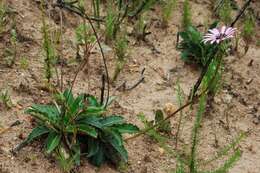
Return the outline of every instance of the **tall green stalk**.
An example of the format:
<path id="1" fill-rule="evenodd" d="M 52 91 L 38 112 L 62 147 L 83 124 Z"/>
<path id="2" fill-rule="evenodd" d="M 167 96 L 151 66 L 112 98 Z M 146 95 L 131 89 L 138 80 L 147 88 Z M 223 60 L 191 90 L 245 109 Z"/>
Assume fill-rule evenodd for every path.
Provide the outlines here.
<path id="1" fill-rule="evenodd" d="M 196 154 L 198 141 L 198 137 L 201 123 L 203 115 L 205 111 L 206 105 L 206 96 L 205 94 L 200 98 L 199 105 L 199 109 L 196 116 L 192 133 L 192 139 L 191 156 L 190 163 L 189 165 L 190 173 L 195 173 L 197 172 L 196 163 Z"/>
<path id="2" fill-rule="evenodd" d="M 54 50 L 50 36 L 49 31 L 48 25 L 46 23 L 44 15 L 45 14 L 44 11 L 43 7 L 41 7 L 42 13 L 42 25 L 43 43 L 43 48 L 45 53 L 45 57 L 44 61 L 45 65 L 45 76 L 47 80 L 47 81 L 50 85 L 50 81 L 52 77 L 52 72 L 54 57 Z M 43 2 L 42 3 L 43 5 Z"/>
<path id="3" fill-rule="evenodd" d="M 92 0 L 93 7 L 94 17 L 98 19 L 100 18 L 100 0 Z M 98 27 L 100 27 L 100 23 L 101 22 L 97 21 Z"/>
<path id="4" fill-rule="evenodd" d="M 185 0 L 183 6 L 183 12 L 182 21 L 182 25 L 183 29 L 187 29 L 190 25 L 191 27 L 191 11 L 190 7 L 189 0 Z"/>

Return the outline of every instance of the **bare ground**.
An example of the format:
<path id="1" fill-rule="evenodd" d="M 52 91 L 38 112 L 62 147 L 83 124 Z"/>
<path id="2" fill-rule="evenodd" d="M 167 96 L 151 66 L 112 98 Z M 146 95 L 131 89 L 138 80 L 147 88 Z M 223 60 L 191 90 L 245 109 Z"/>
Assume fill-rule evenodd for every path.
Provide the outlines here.
<path id="1" fill-rule="evenodd" d="M 41 13 L 34 0 L 8 0 L 9 5 L 19 14 L 16 18 L 18 34 L 30 39 L 25 40 L 21 39 L 18 45 L 18 60 L 13 68 L 8 68 L 3 65 L 1 58 L 0 69 L 0 88 L 9 88 L 14 106 L 10 111 L 0 107 L 0 124 L 5 127 L 20 119 L 22 124 L 9 131 L 0 137 L 0 173 L 27 173 L 31 172 L 42 173 L 48 172 L 55 173 L 61 172 L 58 166 L 52 158 L 45 155 L 38 141 L 21 150 L 16 157 L 8 151 L 22 141 L 32 128 L 29 116 L 24 114 L 25 109 L 34 103 L 47 103 L 50 99 L 49 93 L 43 90 L 41 80 L 43 76 L 43 53 L 41 47 Z M 180 79 L 180 84 L 186 96 L 188 95 L 191 87 L 198 77 L 199 71 L 196 67 L 184 64 L 175 48 L 177 32 L 181 22 L 181 4 L 180 2 L 172 20 L 166 30 L 160 27 L 159 11 L 157 8 L 149 14 L 152 19 L 151 29 L 152 34 L 148 36 L 149 43 L 136 43 L 134 39 L 130 37 L 130 54 L 129 61 L 112 89 L 112 94 L 118 97 L 116 102 L 112 107 L 114 112 L 124 114 L 129 121 L 142 127 L 142 123 L 136 118 L 138 113 L 143 112 L 149 119 L 153 119 L 153 111 L 158 108 L 163 108 L 167 102 L 178 106 L 175 87 L 177 79 Z M 202 161 L 213 157 L 218 151 L 232 141 L 243 131 L 248 135 L 238 146 L 243 152 L 242 157 L 230 171 L 230 173 L 260 173 L 260 109 L 260 50 L 254 42 L 245 56 L 232 55 L 226 58 L 225 63 L 224 83 L 222 88 L 213 101 L 204 117 L 200 136 L 199 157 Z M 142 136 L 126 143 L 129 154 L 129 163 L 126 172 L 133 173 L 164 173 L 176 167 L 176 159 L 170 156 L 148 137 Z M 100 77 L 102 70 L 102 63 L 98 49 L 94 49 L 91 59 L 89 77 L 84 72 L 80 74 L 75 90 L 77 92 L 87 92 L 98 95 L 100 86 Z M 74 33 L 73 28 L 80 22 L 78 17 L 65 13 L 64 44 L 64 56 L 69 60 L 75 56 L 75 50 L 73 40 Z M 196 26 L 206 24 L 212 20 L 209 1 L 197 2 L 192 1 L 192 7 L 193 21 Z M 196 111 L 185 110 L 185 124 L 180 137 L 179 150 L 189 147 L 193 119 Z M 84 160 L 78 172 L 87 173 L 97 172 L 104 173 L 120 172 L 108 164 L 97 169 Z M 130 85 L 139 79 L 142 68 L 146 68 L 145 75 L 145 81 L 135 89 L 127 92 L 116 91 L 115 88 L 125 81 Z M 70 65 L 64 68 L 66 80 L 72 79 L 76 65 Z M 22 70 L 19 65 L 19 58 L 24 56 L 30 61 L 29 70 Z M 113 52 L 106 52 L 109 64 L 110 74 L 112 74 L 115 61 Z M 1 38 L 0 50 L 4 50 L 9 38 L 8 34 Z M 222 165 L 221 160 L 203 167 L 209 170 Z M 171 119 L 173 133 L 176 133 L 177 116 Z M 242 54 L 244 44 L 241 40 L 239 47 L 240 54 Z M 48 21 L 55 26 L 54 20 Z M 150 44 L 154 45 L 156 52 Z M 187 148 L 184 153 L 188 152 Z M 259 40 L 259 32 L 257 36 Z"/>

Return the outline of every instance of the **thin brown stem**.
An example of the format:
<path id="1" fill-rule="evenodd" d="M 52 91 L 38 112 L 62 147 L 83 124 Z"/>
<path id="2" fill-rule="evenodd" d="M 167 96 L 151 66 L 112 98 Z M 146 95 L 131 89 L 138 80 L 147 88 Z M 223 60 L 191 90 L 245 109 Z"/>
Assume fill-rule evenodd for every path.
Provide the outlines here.
<path id="1" fill-rule="evenodd" d="M 172 114 L 168 116 L 164 119 L 160 121 L 154 125 L 150 127 L 146 128 L 142 130 L 138 133 L 135 135 L 125 139 L 126 142 L 130 140 L 134 139 L 140 136 L 157 127 L 161 125 L 166 121 L 168 120 L 181 111 L 190 105 L 193 104 L 198 101 L 200 97 L 207 93 L 209 91 L 209 87 L 212 82 L 214 82 L 215 79 L 217 75 L 217 73 L 219 69 L 221 64 L 222 58 L 221 58 L 216 68 L 214 75 L 211 79 L 209 83 L 209 84 L 206 89 L 202 91 L 199 95 L 195 95 L 191 100 L 186 102 L 184 105 L 179 108 L 174 112 Z"/>
<path id="2" fill-rule="evenodd" d="M 63 41 L 62 37 L 63 31 L 62 26 L 63 28 L 63 22 L 62 11 L 61 8 L 59 13 L 60 17 L 60 36 L 61 34 L 60 39 L 60 59 L 61 59 L 65 58 L 63 56 Z M 64 63 L 62 59 L 61 61 L 60 72 L 60 89 L 62 93 L 63 90 L 63 67 Z"/>

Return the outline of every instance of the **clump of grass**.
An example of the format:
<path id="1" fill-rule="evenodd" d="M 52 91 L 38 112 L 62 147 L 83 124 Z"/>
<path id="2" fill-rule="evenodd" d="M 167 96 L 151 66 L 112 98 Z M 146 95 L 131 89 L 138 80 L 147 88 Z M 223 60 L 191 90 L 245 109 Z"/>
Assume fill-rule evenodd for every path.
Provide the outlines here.
<path id="1" fill-rule="evenodd" d="M 10 109 L 11 108 L 13 104 L 9 93 L 8 90 L 4 89 L 6 90 L 1 90 L 0 95 L 0 106 L 2 104 L 5 108 Z"/>
<path id="2" fill-rule="evenodd" d="M 191 10 L 189 2 L 189 0 L 185 0 L 183 5 L 183 9 L 182 22 L 182 27 L 184 30 L 188 28 L 188 27 L 192 25 L 191 16 Z"/>
<path id="3" fill-rule="evenodd" d="M 230 23 L 231 23 L 232 19 L 231 12 L 232 14 L 232 10 L 231 1 L 229 0 L 223 0 L 223 1 L 221 5 L 218 10 L 218 15 L 221 21 L 225 23 L 226 25 Z"/>
<path id="4" fill-rule="evenodd" d="M 245 40 L 248 42 L 250 42 L 254 36 L 255 34 L 255 17 L 250 13 L 248 14 L 247 14 L 243 23 L 243 27 L 242 36 L 244 39 Z"/>
<path id="5" fill-rule="evenodd" d="M 161 2 L 163 3 L 162 6 L 162 25 L 163 27 L 167 27 L 169 22 L 169 21 L 172 17 L 173 12 L 176 6 L 177 0 L 168 0 Z"/>
<path id="6" fill-rule="evenodd" d="M 29 67 L 29 63 L 28 58 L 23 56 L 22 58 L 21 56 L 20 63 L 20 68 L 24 70 L 27 70 Z"/>
<path id="7" fill-rule="evenodd" d="M 6 63 L 8 67 L 12 67 L 14 64 L 16 60 L 17 54 L 17 36 L 16 29 L 14 26 L 10 31 L 10 36 L 11 34 L 10 41 L 10 47 L 7 47 L 5 50 L 5 57 Z"/>
<path id="8" fill-rule="evenodd" d="M 5 2 L 0 2 L 0 35 L 5 29 L 5 25 L 7 17 L 7 10 L 8 12 L 7 6 L 3 3 Z"/>
<path id="9" fill-rule="evenodd" d="M 113 39 L 114 41 L 115 35 L 117 24 L 116 19 L 117 21 L 118 14 L 117 10 L 114 9 L 116 9 L 112 1 L 109 1 L 107 9 L 107 13 L 105 21 L 105 39 L 107 43 L 111 42 Z"/>
<path id="10" fill-rule="evenodd" d="M 146 13 L 142 13 L 144 14 L 140 14 L 140 17 L 139 15 L 138 19 L 135 24 L 134 29 L 133 31 L 134 35 L 139 42 L 141 40 L 145 41 L 145 38 L 147 34 L 146 33 L 147 24 L 146 17 Z"/>
<path id="11" fill-rule="evenodd" d="M 116 40 L 115 44 L 115 48 L 113 49 L 115 49 L 116 59 L 117 59 L 116 64 L 114 75 L 112 81 L 115 81 L 117 78 L 120 72 L 123 68 L 127 60 L 128 46 L 128 41 L 126 37 L 126 34 L 122 33 L 123 34 L 120 34 Z"/>

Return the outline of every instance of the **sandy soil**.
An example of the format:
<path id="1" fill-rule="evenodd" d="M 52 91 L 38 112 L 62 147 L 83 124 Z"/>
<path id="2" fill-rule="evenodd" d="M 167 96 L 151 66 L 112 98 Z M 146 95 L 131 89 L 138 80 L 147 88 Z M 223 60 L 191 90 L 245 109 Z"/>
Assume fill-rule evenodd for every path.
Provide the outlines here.
<path id="1" fill-rule="evenodd" d="M 3 64 L 4 60 L 0 56 L 0 88 L 9 88 L 14 107 L 10 110 L 0 107 L 0 125 L 6 127 L 19 119 L 23 123 L 9 131 L 0 137 L 0 173 L 44 173 L 48 172 L 55 173 L 60 173 L 59 167 L 52 158 L 44 154 L 43 150 L 37 142 L 21 150 L 16 157 L 8 151 L 21 142 L 32 128 L 29 116 L 24 114 L 25 109 L 34 103 L 45 103 L 50 100 L 49 93 L 42 89 L 43 67 L 43 54 L 41 46 L 41 13 L 36 2 L 32 0 L 7 0 L 8 4 L 20 15 L 16 15 L 16 23 L 19 35 L 26 39 L 20 39 L 18 45 L 18 58 L 13 68 L 8 68 Z M 114 112 L 124 114 L 129 121 L 142 127 L 142 123 L 138 119 L 136 115 L 142 111 L 151 121 L 153 117 L 153 111 L 158 108 L 163 108 L 167 102 L 178 106 L 175 87 L 177 79 L 180 79 L 180 84 L 186 96 L 199 75 L 199 68 L 184 64 L 175 48 L 176 37 L 181 21 L 181 3 L 178 3 L 178 7 L 174 13 L 174 17 L 170 22 L 168 28 L 163 30 L 160 26 L 159 9 L 150 12 L 151 24 L 150 30 L 152 34 L 147 37 L 149 43 L 136 43 L 135 38 L 130 38 L 130 50 L 129 61 L 112 88 L 112 93 L 119 98 L 112 107 Z M 260 173 L 260 167 L 260 74 L 260 50 L 253 41 L 246 56 L 231 55 L 225 59 L 224 83 L 221 90 L 214 99 L 204 118 L 201 130 L 198 157 L 202 160 L 208 159 L 238 136 L 241 132 L 245 132 L 248 136 L 240 143 L 239 147 L 243 152 L 242 157 L 230 171 L 230 173 Z M 147 136 L 142 136 L 126 143 L 129 154 L 129 163 L 125 171 L 131 173 L 164 173 L 176 167 L 176 159 L 163 152 L 159 145 L 152 141 Z M 87 92 L 98 95 L 100 86 L 100 75 L 102 71 L 102 62 L 98 49 L 94 49 L 91 56 L 89 77 L 85 73 L 81 73 L 75 88 L 75 92 Z M 65 21 L 64 26 L 64 55 L 68 61 L 75 56 L 75 45 L 73 41 L 75 27 L 80 21 L 78 17 L 64 12 Z M 209 1 L 191 1 L 192 7 L 193 21 L 196 26 L 207 24 L 212 20 Z M 185 124 L 180 139 L 181 143 L 178 149 L 189 146 L 192 126 L 196 110 L 185 110 Z M 107 164 L 98 169 L 91 166 L 85 159 L 78 171 L 82 173 L 108 173 L 121 172 Z M 145 81 L 133 90 L 125 92 L 115 90 L 124 80 L 130 85 L 139 79 L 140 71 L 145 68 Z M 64 68 L 67 83 L 72 77 L 76 66 L 70 64 Z M 113 53 L 109 50 L 106 55 L 110 69 L 112 75 L 115 62 Z M 6 33 L 0 40 L 0 50 L 3 51 L 8 42 L 10 35 Z M 20 57 L 26 57 L 29 62 L 29 70 L 20 69 Z M 210 170 L 221 165 L 221 160 L 203 167 Z M 177 117 L 171 119 L 173 133 L 176 132 Z M 49 21 L 53 26 L 58 27 L 55 23 L 55 11 L 53 11 Z M 238 51 L 242 54 L 244 44 L 241 40 Z M 259 24 L 257 28 L 258 32 L 255 40 L 259 39 Z M 153 44 L 157 51 L 149 45 Z"/>

